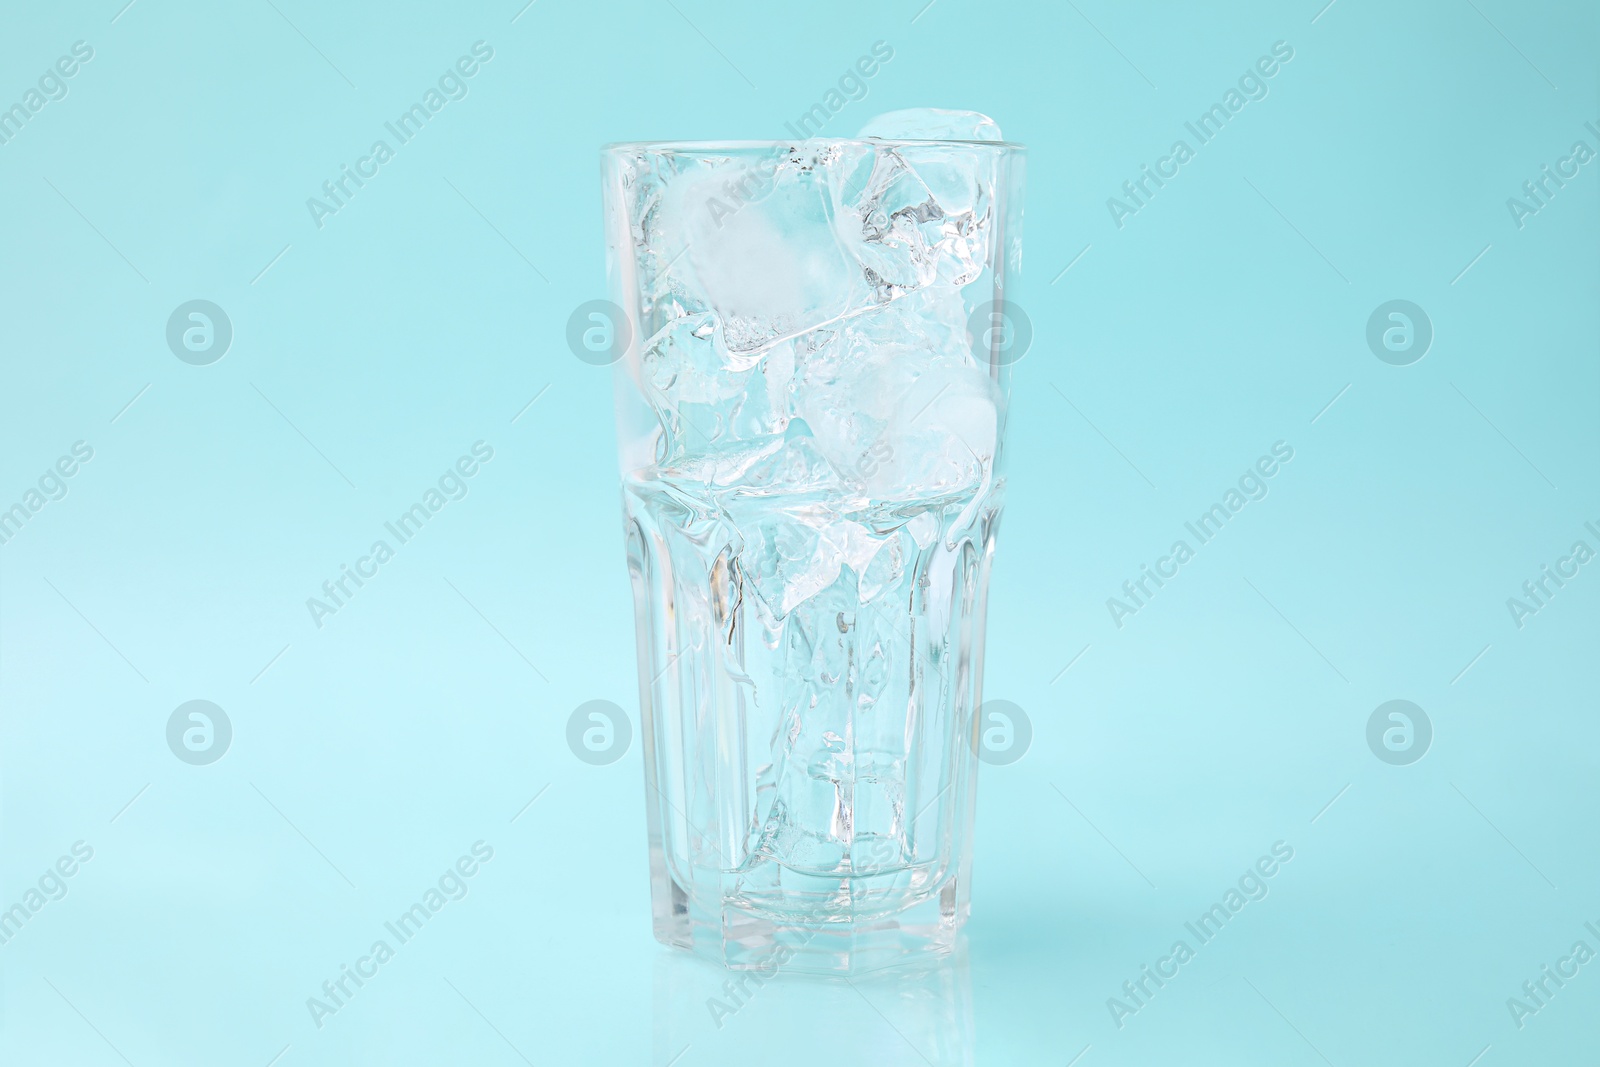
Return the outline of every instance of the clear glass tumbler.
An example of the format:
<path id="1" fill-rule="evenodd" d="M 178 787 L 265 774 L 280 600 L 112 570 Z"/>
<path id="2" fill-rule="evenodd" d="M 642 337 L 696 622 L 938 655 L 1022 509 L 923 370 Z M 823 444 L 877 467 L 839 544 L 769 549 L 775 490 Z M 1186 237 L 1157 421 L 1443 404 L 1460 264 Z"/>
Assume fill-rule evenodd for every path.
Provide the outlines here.
<path id="1" fill-rule="evenodd" d="M 850 973 L 950 950 L 969 909 L 986 588 L 1004 490 L 1001 463 L 1010 364 L 1028 345 L 1014 290 L 1019 265 L 1023 149 L 1001 141 L 873 140 L 613 144 L 602 151 L 627 556 L 634 590 L 655 936 L 733 967 Z"/>

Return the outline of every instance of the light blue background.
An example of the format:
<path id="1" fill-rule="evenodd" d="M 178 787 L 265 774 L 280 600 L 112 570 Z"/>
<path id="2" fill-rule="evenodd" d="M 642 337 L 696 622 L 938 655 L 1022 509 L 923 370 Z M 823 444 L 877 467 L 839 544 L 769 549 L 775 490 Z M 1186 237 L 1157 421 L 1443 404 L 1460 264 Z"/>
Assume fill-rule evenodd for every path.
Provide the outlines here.
<path id="1" fill-rule="evenodd" d="M 1591 164 L 1520 230 L 1505 202 L 1600 123 L 1600 12 L 1591 4 L 1462 0 L 1269 4 L 825 2 L 763 7 L 712 0 L 352 5 L 108 1 L 6 6 L 0 40 L 0 104 L 10 104 L 79 39 L 95 56 L 0 152 L 0 506 L 8 506 L 79 439 L 95 456 L 0 554 L 0 908 L 81 839 L 95 856 L 0 952 L 0 1049 L 7 1064 L 678 1063 L 1548 1065 L 1594 1055 L 1600 963 L 1591 963 L 1519 1031 L 1505 1003 L 1600 921 L 1596 563 L 1518 630 L 1505 602 L 1600 520 L 1599 164 Z M 924 104 L 982 110 L 1030 148 L 1026 251 L 1034 348 L 1015 369 L 1009 500 L 992 588 L 987 693 L 1027 709 L 1035 740 L 1020 763 L 983 769 L 970 947 L 941 975 L 840 986 L 783 978 L 717 1029 L 705 1007 L 724 977 L 651 940 L 639 747 L 608 767 L 581 764 L 563 740 L 571 709 L 598 698 L 638 711 L 607 372 L 574 359 L 563 338 L 571 309 L 604 293 L 597 146 L 613 139 L 778 137 L 877 39 L 895 55 L 826 130 L 847 136 L 875 112 Z M 1278 439 L 1296 450 L 1270 487 L 1120 630 L 1105 604 Z M 1270 887 L 1120 1030 L 1105 1004 L 1278 839 L 1296 850 Z M 495 458 L 320 631 L 304 603 L 479 439 Z M 316 1028 L 305 1003 L 479 839 L 495 857 L 345 1008 Z M 495 58 L 321 230 L 304 204 L 479 39 Z M 1295 57 L 1145 208 L 1118 229 L 1105 203 L 1281 39 Z M 196 297 L 226 308 L 236 336 L 220 363 L 190 367 L 166 348 L 167 316 Z M 220 763 L 186 766 L 165 745 L 167 716 L 191 698 L 221 704 L 236 733 Z M 1400 297 L 1426 309 L 1436 337 L 1420 363 L 1390 367 L 1364 341 L 1372 309 Z M 1420 763 L 1380 763 L 1364 739 L 1372 709 L 1400 697 L 1425 708 L 1436 735 Z"/>

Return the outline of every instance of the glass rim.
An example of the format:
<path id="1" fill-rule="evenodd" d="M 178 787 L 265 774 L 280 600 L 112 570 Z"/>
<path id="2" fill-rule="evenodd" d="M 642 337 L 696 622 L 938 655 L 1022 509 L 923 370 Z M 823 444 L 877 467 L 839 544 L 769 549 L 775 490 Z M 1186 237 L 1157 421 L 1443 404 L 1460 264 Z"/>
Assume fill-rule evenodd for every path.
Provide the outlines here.
<path id="1" fill-rule="evenodd" d="M 677 153 L 703 155 L 715 152 L 730 152 L 756 150 L 794 149 L 806 145 L 832 145 L 898 147 L 945 146 L 968 148 L 987 148 L 1016 153 L 1026 153 L 1026 146 L 1017 142 L 1006 141 L 945 138 L 867 138 L 855 137 L 767 140 L 653 140 L 608 142 L 600 147 L 602 155 L 618 155 L 637 152 L 659 154 Z"/>

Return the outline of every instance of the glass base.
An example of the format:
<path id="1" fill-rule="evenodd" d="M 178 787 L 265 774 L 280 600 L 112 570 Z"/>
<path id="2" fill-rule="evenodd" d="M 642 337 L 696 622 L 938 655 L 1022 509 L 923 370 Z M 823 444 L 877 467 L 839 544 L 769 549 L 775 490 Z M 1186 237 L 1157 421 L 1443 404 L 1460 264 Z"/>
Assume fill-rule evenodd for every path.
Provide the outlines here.
<path id="1" fill-rule="evenodd" d="M 665 945 L 681 948 L 733 970 L 849 976 L 949 956 L 955 948 L 968 909 L 953 878 L 939 892 L 893 915 L 868 918 L 839 917 L 820 922 L 783 921 L 726 905 L 717 913 L 696 906 L 686 888 L 669 880 L 667 907 L 657 911 L 653 933 Z"/>

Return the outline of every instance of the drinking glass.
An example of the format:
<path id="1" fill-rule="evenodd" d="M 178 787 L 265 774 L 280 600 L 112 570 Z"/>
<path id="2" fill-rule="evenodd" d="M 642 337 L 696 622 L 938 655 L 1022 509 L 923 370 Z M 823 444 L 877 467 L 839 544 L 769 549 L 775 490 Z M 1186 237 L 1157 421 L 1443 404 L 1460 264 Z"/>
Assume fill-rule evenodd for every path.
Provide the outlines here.
<path id="1" fill-rule="evenodd" d="M 606 146 L 602 161 L 625 535 L 635 610 L 654 927 L 656 938 L 738 968 L 853 972 L 949 951 L 969 911 L 986 591 L 1005 485 L 1001 464 L 1011 363 L 1028 347 L 1026 320 L 1015 304 L 1024 151 L 1002 141 L 861 139 L 793 142 L 633 143 Z"/>

